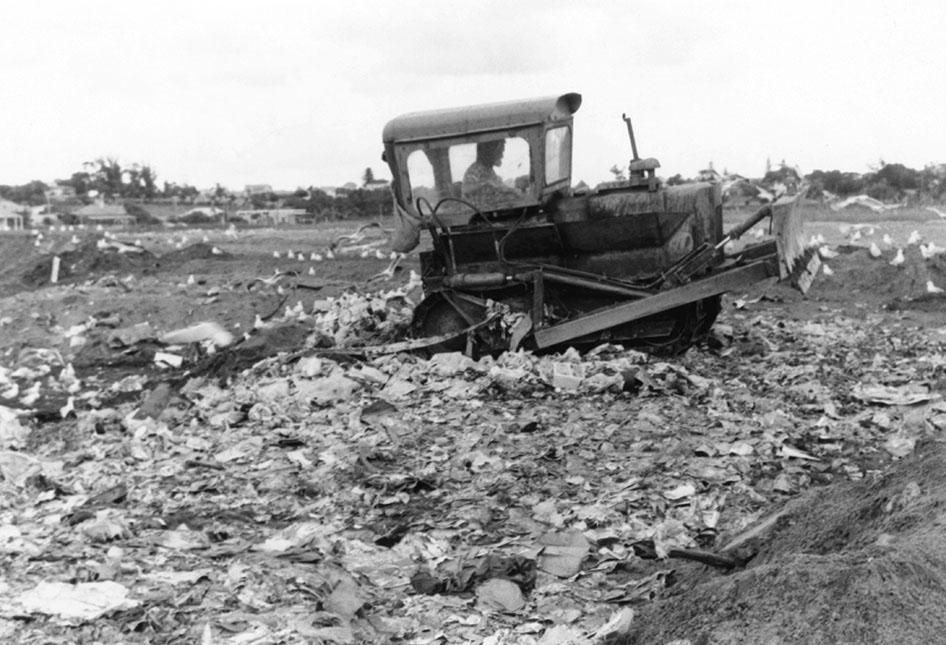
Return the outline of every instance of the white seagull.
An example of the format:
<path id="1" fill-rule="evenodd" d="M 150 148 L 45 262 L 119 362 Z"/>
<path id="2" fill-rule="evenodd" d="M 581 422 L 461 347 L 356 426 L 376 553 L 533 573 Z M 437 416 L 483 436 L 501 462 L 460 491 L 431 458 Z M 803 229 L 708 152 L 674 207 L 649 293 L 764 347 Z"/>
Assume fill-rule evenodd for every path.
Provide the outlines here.
<path id="1" fill-rule="evenodd" d="M 822 258 L 827 259 L 832 259 L 838 256 L 838 253 L 834 252 L 828 245 L 824 245 L 819 248 L 819 253 Z"/>

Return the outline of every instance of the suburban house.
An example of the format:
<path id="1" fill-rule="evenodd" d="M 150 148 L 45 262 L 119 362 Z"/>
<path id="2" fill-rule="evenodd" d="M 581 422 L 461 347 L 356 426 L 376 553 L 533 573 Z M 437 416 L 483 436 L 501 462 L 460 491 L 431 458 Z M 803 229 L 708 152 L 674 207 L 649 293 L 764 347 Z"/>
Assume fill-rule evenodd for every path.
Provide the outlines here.
<path id="1" fill-rule="evenodd" d="M 28 212 L 29 208 L 8 200 L 0 199 L 0 230 L 22 230 L 24 227 L 24 213 Z"/>
<path id="2" fill-rule="evenodd" d="M 95 203 L 80 208 L 72 213 L 78 219 L 79 223 L 94 225 L 117 225 L 126 226 L 136 223 L 136 218 L 128 214 L 122 204 L 113 204 Z"/>

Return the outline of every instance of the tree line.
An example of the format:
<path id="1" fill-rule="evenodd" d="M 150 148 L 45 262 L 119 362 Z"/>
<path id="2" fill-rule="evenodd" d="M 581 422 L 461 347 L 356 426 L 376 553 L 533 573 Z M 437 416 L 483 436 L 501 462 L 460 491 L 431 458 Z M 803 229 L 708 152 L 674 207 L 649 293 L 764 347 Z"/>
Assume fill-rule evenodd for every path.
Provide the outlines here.
<path id="1" fill-rule="evenodd" d="M 103 157 L 86 163 L 67 179 L 56 180 L 56 185 L 72 187 L 78 203 L 91 203 L 93 197 L 101 197 L 108 201 L 119 201 L 136 204 L 170 200 L 194 204 L 203 203 L 230 210 L 238 208 L 264 209 L 283 208 L 302 209 L 321 219 L 343 219 L 368 216 L 391 215 L 393 208 L 390 192 L 370 185 L 375 183 L 372 168 L 367 168 L 362 177 L 362 186 L 348 189 L 338 189 L 336 196 L 314 187 L 300 188 L 288 196 L 267 192 L 245 195 L 232 191 L 218 183 L 209 193 L 202 194 L 195 186 L 165 181 L 159 183 L 155 170 L 148 164 L 135 163 L 123 166 L 117 158 Z M 48 204 L 47 193 L 52 187 L 41 181 L 35 180 L 21 185 L 0 185 L 0 197 L 23 205 L 38 206 Z"/>

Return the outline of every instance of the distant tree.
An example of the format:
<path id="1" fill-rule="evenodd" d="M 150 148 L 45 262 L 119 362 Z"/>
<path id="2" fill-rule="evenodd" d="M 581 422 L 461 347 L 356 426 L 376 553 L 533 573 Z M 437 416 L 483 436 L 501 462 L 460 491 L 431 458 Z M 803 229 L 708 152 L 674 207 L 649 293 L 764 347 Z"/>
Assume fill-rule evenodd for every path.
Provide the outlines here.
<path id="1" fill-rule="evenodd" d="M 156 183 L 157 177 L 155 172 L 147 163 L 140 166 L 139 176 L 142 184 L 143 195 L 147 199 L 152 199 L 157 196 Z"/>
<path id="2" fill-rule="evenodd" d="M 0 185 L 0 197 L 20 204 L 36 206 L 46 204 L 46 191 L 49 187 L 43 182 L 38 180 L 34 180 L 26 184 L 15 186 Z"/>
<path id="3" fill-rule="evenodd" d="M 920 172 L 899 163 L 892 163 L 884 165 L 874 173 L 871 179 L 876 182 L 882 182 L 897 190 L 917 190 L 920 186 Z"/>
<path id="4" fill-rule="evenodd" d="M 623 169 L 618 167 L 616 163 L 608 170 L 614 175 L 614 181 L 624 181 L 626 178 Z"/>
<path id="5" fill-rule="evenodd" d="M 671 186 L 685 184 L 687 180 L 683 178 L 681 174 L 678 173 L 671 177 L 666 180 L 666 185 Z"/>
<path id="6" fill-rule="evenodd" d="M 365 169 L 363 176 L 363 186 L 367 186 L 374 181 L 374 177 L 373 170 L 369 167 Z"/>
<path id="7" fill-rule="evenodd" d="M 860 194 L 864 193 L 865 183 L 863 177 L 857 173 L 834 170 L 825 171 L 820 169 L 812 172 L 804 177 L 812 186 L 816 186 L 821 190 L 826 190 L 840 196 L 848 196 Z"/>
<path id="8" fill-rule="evenodd" d="M 187 184 L 180 184 L 165 181 L 162 190 L 159 194 L 165 198 L 176 198 L 180 200 L 185 200 L 196 197 L 200 193 L 196 188 Z"/>
<path id="9" fill-rule="evenodd" d="M 90 174 L 84 171 L 74 172 L 69 179 L 63 183 L 71 186 L 75 190 L 76 195 L 81 196 L 85 195 L 91 187 L 92 180 Z"/>
<path id="10" fill-rule="evenodd" d="M 109 157 L 101 157 L 84 164 L 91 176 L 91 188 L 96 190 L 105 197 L 118 197 L 123 196 L 123 171 L 118 159 Z"/>
<path id="11" fill-rule="evenodd" d="M 797 170 L 783 163 L 778 169 L 771 169 L 767 171 L 762 180 L 762 185 L 770 185 L 776 183 L 782 183 L 788 185 L 794 185 L 802 180 Z"/>

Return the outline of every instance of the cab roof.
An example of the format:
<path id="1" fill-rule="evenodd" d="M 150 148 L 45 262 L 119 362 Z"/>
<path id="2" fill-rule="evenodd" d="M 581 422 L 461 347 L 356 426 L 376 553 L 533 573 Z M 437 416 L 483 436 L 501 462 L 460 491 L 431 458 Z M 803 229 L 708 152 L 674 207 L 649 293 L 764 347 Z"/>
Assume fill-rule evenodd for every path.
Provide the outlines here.
<path id="1" fill-rule="evenodd" d="M 487 131 L 520 127 L 570 119 L 581 105 L 581 95 L 577 93 L 567 93 L 562 95 L 419 112 L 408 113 L 397 117 L 387 123 L 383 131 L 383 143 L 395 143 L 454 136 Z"/>

